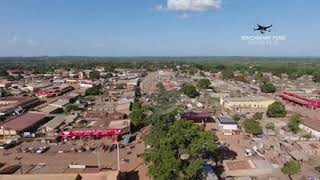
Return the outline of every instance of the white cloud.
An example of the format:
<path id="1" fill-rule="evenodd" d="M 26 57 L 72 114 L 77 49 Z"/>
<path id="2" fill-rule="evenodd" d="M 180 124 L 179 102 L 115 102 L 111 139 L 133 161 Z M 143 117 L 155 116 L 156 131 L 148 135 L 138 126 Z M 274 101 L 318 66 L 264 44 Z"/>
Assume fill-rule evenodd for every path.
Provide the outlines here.
<path id="1" fill-rule="evenodd" d="M 166 9 L 167 9 L 171 11 L 197 11 L 199 12 L 213 10 L 221 8 L 222 0 L 167 0 L 167 5 Z"/>
<path id="2" fill-rule="evenodd" d="M 189 14 L 185 13 L 178 15 L 178 18 L 184 20 L 184 19 L 188 19 L 190 17 Z"/>

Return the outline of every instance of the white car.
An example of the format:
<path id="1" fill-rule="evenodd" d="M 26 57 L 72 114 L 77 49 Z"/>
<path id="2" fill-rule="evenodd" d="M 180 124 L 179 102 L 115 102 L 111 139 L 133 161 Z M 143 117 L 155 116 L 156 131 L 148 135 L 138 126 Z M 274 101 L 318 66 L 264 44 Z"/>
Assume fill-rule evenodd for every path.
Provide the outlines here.
<path id="1" fill-rule="evenodd" d="M 36 152 L 38 154 L 41 154 L 45 152 L 50 148 L 46 146 L 42 146 L 40 148 L 39 146 L 39 150 L 38 148 Z"/>

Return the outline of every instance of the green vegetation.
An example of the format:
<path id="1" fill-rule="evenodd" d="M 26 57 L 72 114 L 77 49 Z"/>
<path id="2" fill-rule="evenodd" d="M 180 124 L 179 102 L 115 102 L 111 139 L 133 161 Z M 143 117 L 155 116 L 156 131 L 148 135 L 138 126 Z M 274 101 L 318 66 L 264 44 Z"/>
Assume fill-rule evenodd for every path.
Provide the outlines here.
<path id="1" fill-rule="evenodd" d="M 250 82 L 248 81 L 246 76 L 241 74 L 242 75 L 238 75 L 234 77 L 234 80 L 246 83 Z"/>
<path id="2" fill-rule="evenodd" d="M 252 119 L 257 120 L 261 120 L 263 117 L 263 112 L 256 112 L 252 117 Z"/>
<path id="3" fill-rule="evenodd" d="M 267 116 L 271 118 L 276 118 L 285 117 L 287 113 L 287 112 L 284 105 L 280 102 L 274 102 L 273 104 L 269 105 L 268 109 L 267 110 Z"/>
<path id="4" fill-rule="evenodd" d="M 315 82 L 320 83 L 320 72 L 315 72 L 313 75 L 313 81 Z"/>
<path id="5" fill-rule="evenodd" d="M 79 110 L 78 106 L 73 104 L 69 104 L 64 107 L 64 112 L 67 113 L 72 112 L 70 111 L 75 111 Z"/>
<path id="6" fill-rule="evenodd" d="M 240 115 L 238 114 L 234 114 L 232 117 L 232 119 L 236 121 L 240 121 L 241 119 Z"/>
<path id="7" fill-rule="evenodd" d="M 101 72 L 97 71 L 93 70 L 95 71 L 91 71 L 89 75 L 91 80 L 92 78 L 93 80 L 101 78 L 100 77 L 100 73 Z"/>
<path id="8" fill-rule="evenodd" d="M 267 93 L 274 93 L 276 91 L 276 87 L 270 82 L 265 82 L 267 83 L 263 83 L 260 87 L 262 92 Z"/>
<path id="9" fill-rule="evenodd" d="M 133 102 L 131 108 L 131 112 L 129 116 L 131 120 L 131 123 L 136 127 L 142 127 L 145 123 L 145 121 L 146 115 L 145 115 L 140 103 L 138 102 Z"/>
<path id="10" fill-rule="evenodd" d="M 93 87 L 86 89 L 85 94 L 85 96 L 93 96 L 101 94 L 100 93 L 100 87 L 98 86 L 93 86 Z"/>
<path id="11" fill-rule="evenodd" d="M 211 83 L 209 79 L 200 79 L 197 84 L 197 87 L 200 89 L 208 89 L 209 88 Z"/>
<path id="12" fill-rule="evenodd" d="M 275 124 L 271 122 L 270 122 L 266 124 L 265 127 L 266 129 L 271 130 L 275 130 Z"/>
<path id="13" fill-rule="evenodd" d="M 183 83 L 181 90 L 181 92 L 191 98 L 194 98 L 198 96 L 199 94 L 199 93 L 196 88 L 196 87 L 191 84 L 186 84 L 188 83 L 184 84 Z"/>
<path id="14" fill-rule="evenodd" d="M 257 135 L 262 134 L 263 132 L 262 127 L 261 127 L 259 122 L 255 120 L 251 119 L 248 119 L 243 122 L 243 126 L 246 132 L 250 134 Z"/>
<path id="15" fill-rule="evenodd" d="M 222 72 L 222 78 L 225 80 L 229 80 L 234 78 L 234 75 L 232 70 L 228 69 L 224 70 Z"/>
<path id="16" fill-rule="evenodd" d="M 192 124 L 192 122 L 182 121 L 175 121 L 174 123 L 167 131 L 162 137 L 157 137 L 153 142 L 152 140 L 151 148 L 146 150 L 145 155 L 145 159 L 148 164 L 150 174 L 156 179 L 199 179 L 201 175 L 203 163 L 199 155 L 200 154 L 205 151 L 213 151 L 217 148 L 215 142 L 217 139 L 213 134 L 205 131 L 200 130 L 199 126 Z"/>
<path id="17" fill-rule="evenodd" d="M 158 83 L 158 93 L 156 98 L 155 98 L 157 106 L 154 107 L 152 116 L 148 117 L 146 121 L 152 125 L 151 130 L 146 140 L 146 144 L 151 147 L 145 150 L 144 157 L 149 169 L 149 174 L 155 179 L 161 179 L 165 180 L 170 179 L 201 179 L 202 165 L 204 164 L 199 155 L 205 151 L 214 151 L 216 148 L 217 137 L 211 133 L 201 130 L 200 127 L 190 122 L 175 119 L 180 109 L 175 105 L 177 96 L 175 92 L 166 92 L 162 85 Z"/>
<path id="18" fill-rule="evenodd" d="M 292 179 L 291 176 L 292 175 L 299 173 L 301 169 L 301 166 L 297 161 L 291 160 L 289 161 L 288 162 L 284 164 L 283 168 L 281 170 L 284 174 L 289 176 L 290 179 Z"/>
<path id="19" fill-rule="evenodd" d="M 289 130 L 295 134 L 297 134 L 300 130 L 299 125 L 301 122 L 301 115 L 297 114 L 294 114 L 290 119 L 290 123 L 289 121 L 288 126 Z"/>
<path id="20" fill-rule="evenodd" d="M 298 57 L 300 58 L 287 57 L 277 58 L 269 57 L 96 57 L 74 56 L 62 56 L 52 57 L 43 56 L 39 57 L 0 57 L 0 70 L 4 76 L 7 69 L 23 69 L 32 71 L 38 74 L 50 73 L 57 69 L 64 69 L 68 70 L 73 69 L 79 70 L 84 69 L 93 69 L 97 66 L 103 66 L 107 72 L 114 72 L 115 68 L 124 68 L 145 69 L 148 71 L 154 71 L 160 69 L 168 68 L 175 69 L 179 65 L 182 72 L 190 72 L 190 74 L 197 72 L 223 72 L 223 79 L 234 79 L 233 72 L 238 71 L 245 75 L 257 75 L 261 78 L 261 74 L 266 72 L 271 73 L 274 75 L 287 74 L 291 78 L 296 78 L 305 75 L 313 75 L 316 82 L 320 82 L 320 67 L 319 58 Z M 261 81 L 255 78 L 258 82 L 262 83 L 265 81 Z"/>
<path id="21" fill-rule="evenodd" d="M 306 135 L 305 133 L 302 137 L 307 139 L 311 139 L 312 137 L 312 135 L 308 133 Z"/>

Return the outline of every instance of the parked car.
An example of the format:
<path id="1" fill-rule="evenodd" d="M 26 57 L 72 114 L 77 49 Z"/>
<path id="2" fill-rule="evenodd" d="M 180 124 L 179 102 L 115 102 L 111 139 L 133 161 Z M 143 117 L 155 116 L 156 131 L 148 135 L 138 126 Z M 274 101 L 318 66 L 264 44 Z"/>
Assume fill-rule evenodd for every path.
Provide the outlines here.
<path id="1" fill-rule="evenodd" d="M 48 149 L 49 151 L 49 147 L 45 146 L 42 146 L 38 148 L 36 152 L 37 154 L 41 154 L 47 151 Z"/>
<path id="2" fill-rule="evenodd" d="M 0 145 L 0 149 L 9 149 L 14 147 L 18 144 L 17 143 L 16 141 L 11 141 L 11 142 Z"/>

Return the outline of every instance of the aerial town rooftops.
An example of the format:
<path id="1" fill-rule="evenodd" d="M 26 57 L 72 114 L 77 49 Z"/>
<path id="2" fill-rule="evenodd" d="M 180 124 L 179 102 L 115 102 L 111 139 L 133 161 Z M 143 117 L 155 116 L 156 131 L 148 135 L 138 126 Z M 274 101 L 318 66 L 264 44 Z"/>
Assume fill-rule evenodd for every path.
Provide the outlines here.
<path id="1" fill-rule="evenodd" d="M 70 102 L 68 101 L 70 100 L 61 99 L 59 99 L 55 101 L 50 104 L 50 105 L 55 106 L 61 108 Z"/>
<path id="2" fill-rule="evenodd" d="M 27 108 L 36 104 L 39 102 L 39 99 L 35 97 L 23 97 L 10 96 L 6 97 L 0 98 L 0 114 L 8 114 L 12 112 L 17 108 L 19 107 L 23 108 Z"/>
<path id="3" fill-rule="evenodd" d="M 255 159 L 257 160 L 228 160 L 224 162 L 225 171 L 224 174 L 226 176 L 259 176 L 263 175 L 272 174 L 274 169 L 275 169 L 269 161 L 265 160 L 261 160 Z"/>
<path id="4" fill-rule="evenodd" d="M 318 119 L 312 118 L 304 118 L 302 122 L 302 124 L 303 124 L 308 127 L 317 131 L 320 131 L 320 121 Z"/>
<path id="5" fill-rule="evenodd" d="M 42 126 L 41 128 L 44 128 L 48 130 L 53 130 L 57 128 L 63 123 L 65 122 L 65 117 L 63 116 L 57 116 Z"/>
<path id="6" fill-rule="evenodd" d="M 213 121 L 213 120 L 212 116 L 209 113 L 205 112 L 199 112 L 201 113 L 193 112 L 188 112 L 183 114 L 182 113 L 181 118 L 189 120 L 200 121 L 200 122 L 203 121 Z"/>
<path id="7" fill-rule="evenodd" d="M 12 129 L 18 132 L 22 132 L 31 128 L 38 123 L 44 119 L 46 115 L 45 114 L 37 113 L 33 113 L 29 112 L 27 113 L 26 113 L 8 120 L 0 125 L 0 126 L 5 128 L 8 129 Z"/>
<path id="8" fill-rule="evenodd" d="M 224 101 L 231 102 L 246 102 L 250 101 L 255 102 L 263 101 L 272 100 L 272 99 L 266 97 L 260 96 L 251 96 L 249 97 L 234 97 L 224 98 Z"/>
<path id="9" fill-rule="evenodd" d="M 51 105 L 48 105 L 38 110 L 41 112 L 49 114 L 56 112 L 60 109 L 59 107 Z"/>
<path id="10" fill-rule="evenodd" d="M 220 124 L 228 124 L 237 125 L 238 123 L 234 120 L 230 118 L 224 117 L 219 117 L 217 118 Z"/>

